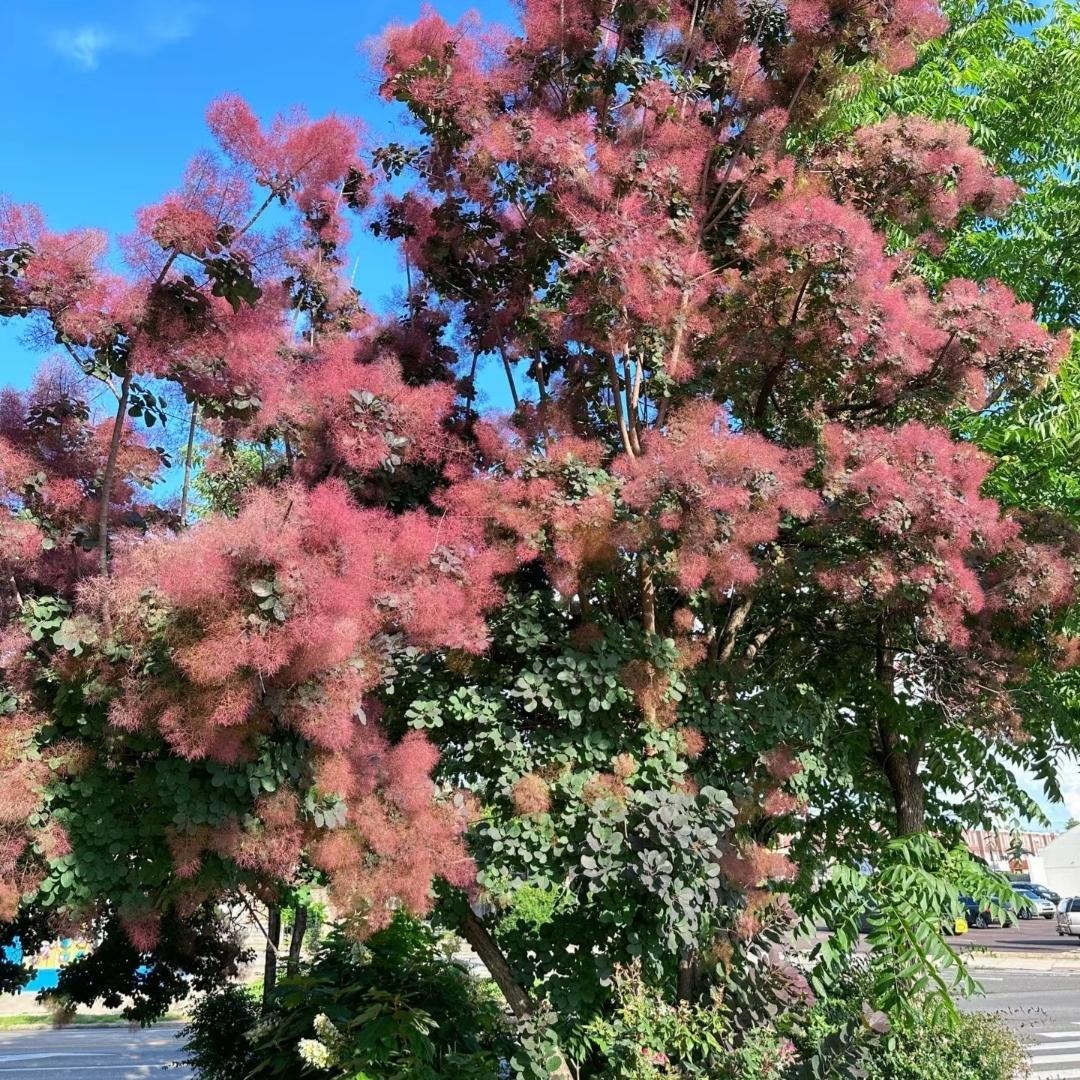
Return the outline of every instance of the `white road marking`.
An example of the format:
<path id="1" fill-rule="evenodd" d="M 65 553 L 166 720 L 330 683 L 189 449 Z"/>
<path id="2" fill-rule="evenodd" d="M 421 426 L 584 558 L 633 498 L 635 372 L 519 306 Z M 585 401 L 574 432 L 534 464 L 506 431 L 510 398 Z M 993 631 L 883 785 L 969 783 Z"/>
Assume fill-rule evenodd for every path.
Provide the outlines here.
<path id="1" fill-rule="evenodd" d="M 134 1069 L 140 1071 L 134 1075 L 141 1076 L 151 1076 L 150 1070 L 171 1070 L 171 1066 L 165 1062 L 151 1065 L 143 1064 L 137 1064 L 119 1067 L 115 1064 L 105 1065 L 89 1065 L 80 1067 L 80 1072 L 109 1070 L 116 1076 L 131 1076 Z M 41 1067 L 19 1067 L 11 1069 L 0 1068 L 0 1074 L 19 1074 L 32 1073 L 36 1075 L 42 1072 L 71 1072 L 68 1068 L 60 1066 L 45 1066 Z M 182 1076 L 173 1077 L 172 1080 L 190 1080 L 190 1073 L 187 1078 Z M 1080 1069 L 1074 1075 L 1080 1077 Z"/>
<path id="2" fill-rule="evenodd" d="M 1032 1071 L 1032 1080 L 1080 1080 L 1080 1068 L 1062 1068 L 1063 1065 L 1080 1065 L 1080 1022 L 1072 1030 L 1052 1031 L 1043 1031 L 1035 1033 L 1039 1039 L 1048 1040 L 1028 1047 L 1028 1061 Z M 1059 1053 L 1067 1050 L 1071 1053 Z"/>
<path id="3" fill-rule="evenodd" d="M 986 980 L 991 977 L 982 973 L 991 971 L 999 973 L 1004 972 L 1008 975 L 1015 976 L 1037 976 L 1041 979 L 1057 980 L 1064 979 L 1075 979 L 1080 972 L 1080 967 L 1070 967 L 1066 969 L 1051 971 L 1044 970 L 1037 967 L 1030 967 L 1019 964 L 1015 967 L 1004 967 L 998 966 L 982 969 L 973 966 L 968 969 L 974 977 L 981 981 Z"/>
<path id="4" fill-rule="evenodd" d="M 0 1054 L 0 1064 L 17 1061 L 28 1061 L 62 1057 L 99 1057 L 111 1053 L 110 1051 L 93 1052 L 56 1051 L 52 1052 L 40 1052 L 20 1054 Z"/>

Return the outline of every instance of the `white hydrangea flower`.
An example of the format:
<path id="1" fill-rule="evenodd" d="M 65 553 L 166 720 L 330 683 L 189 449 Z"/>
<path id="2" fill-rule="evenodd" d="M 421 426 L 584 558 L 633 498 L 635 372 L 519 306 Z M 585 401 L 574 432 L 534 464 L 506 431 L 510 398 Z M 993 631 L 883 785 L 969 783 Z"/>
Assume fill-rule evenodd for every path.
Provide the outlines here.
<path id="1" fill-rule="evenodd" d="M 316 1037 L 330 1048 L 340 1046 L 343 1036 L 326 1014 L 319 1013 L 315 1018 L 313 1024 Z"/>
<path id="2" fill-rule="evenodd" d="M 361 943 L 356 943 L 352 946 L 350 958 L 353 962 L 364 967 L 371 962 L 373 954 L 370 949 Z"/>
<path id="3" fill-rule="evenodd" d="M 301 1039 L 298 1045 L 298 1051 L 301 1058 L 306 1064 L 314 1068 L 325 1070 L 329 1070 L 335 1063 L 333 1054 L 329 1047 L 317 1039 Z"/>
<path id="4" fill-rule="evenodd" d="M 255 1026 L 245 1033 L 245 1037 L 252 1042 L 258 1041 L 269 1035 L 275 1026 L 274 1022 L 268 1019 L 262 1019 Z"/>

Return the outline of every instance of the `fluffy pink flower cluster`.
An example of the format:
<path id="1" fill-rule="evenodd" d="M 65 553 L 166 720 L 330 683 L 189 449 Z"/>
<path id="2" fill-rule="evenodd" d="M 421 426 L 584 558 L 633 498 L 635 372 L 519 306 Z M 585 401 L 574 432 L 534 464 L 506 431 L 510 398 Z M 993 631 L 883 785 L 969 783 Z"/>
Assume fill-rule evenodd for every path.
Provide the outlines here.
<path id="1" fill-rule="evenodd" d="M 776 537 L 783 514 L 808 517 L 818 508 L 818 497 L 802 482 L 809 460 L 804 454 L 788 452 L 755 434 L 731 432 L 721 410 L 704 401 L 674 413 L 665 432 L 648 431 L 642 441 L 642 457 L 619 460 L 618 471 L 623 479 L 621 499 L 640 516 L 623 528 L 625 546 L 639 551 L 673 552 L 679 589 L 688 594 L 705 586 L 717 600 L 752 585 L 758 575 L 753 552 Z"/>
<path id="2" fill-rule="evenodd" d="M 1063 556 L 1042 545 L 1034 549 L 1022 540 L 1020 524 L 980 491 L 993 460 L 973 446 L 952 440 L 946 432 L 911 422 L 894 431 L 874 428 L 855 432 L 831 425 L 825 432 L 826 461 L 825 492 L 830 514 L 839 535 L 861 535 L 863 553 L 819 573 L 821 583 L 853 608 L 868 604 L 874 610 L 906 611 L 918 619 L 922 638 L 964 648 L 971 641 L 972 617 L 1008 608 L 1012 618 L 1025 619 L 1041 607 L 1055 609 L 1071 597 L 1071 569 Z"/>

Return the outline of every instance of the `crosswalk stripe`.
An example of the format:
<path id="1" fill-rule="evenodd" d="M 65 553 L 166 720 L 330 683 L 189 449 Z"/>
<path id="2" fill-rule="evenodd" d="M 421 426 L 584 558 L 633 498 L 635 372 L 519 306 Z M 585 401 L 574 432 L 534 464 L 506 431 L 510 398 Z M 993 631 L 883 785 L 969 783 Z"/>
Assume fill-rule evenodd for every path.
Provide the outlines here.
<path id="1" fill-rule="evenodd" d="M 1054 1031 L 1045 1031 L 1034 1033 L 1037 1039 L 1044 1040 L 1028 1046 L 1028 1061 L 1031 1068 L 1032 1080 L 1080 1080 L 1080 1062 L 1080 1024 L 1076 1024 L 1072 1030 Z M 1061 1051 L 1072 1051 L 1065 1054 Z"/>

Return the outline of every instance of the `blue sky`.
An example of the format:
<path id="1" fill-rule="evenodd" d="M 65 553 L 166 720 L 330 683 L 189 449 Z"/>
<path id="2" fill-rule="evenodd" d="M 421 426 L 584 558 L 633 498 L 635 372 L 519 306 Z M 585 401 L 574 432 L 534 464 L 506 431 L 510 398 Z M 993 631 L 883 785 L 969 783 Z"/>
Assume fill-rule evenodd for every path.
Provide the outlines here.
<path id="1" fill-rule="evenodd" d="M 19 202 L 37 203 L 57 230 L 90 225 L 119 236 L 131 230 L 135 211 L 174 188 L 190 155 L 210 144 L 203 117 L 207 103 L 224 92 L 239 92 L 264 119 L 300 104 L 315 116 L 333 111 L 362 117 L 374 141 L 394 133 L 398 113 L 376 97 L 377 83 L 361 47 L 391 22 L 410 23 L 420 11 L 420 0 L 380 4 L 354 0 L 324 0 L 308 5 L 269 0 L 89 0 L 48 0 L 34 4 L 0 4 L 0 65 L 8 89 L 3 143 L 0 147 L 0 192 Z M 373 240 L 359 242 L 356 282 L 369 305 L 378 308 L 402 285 L 396 253 Z M 39 358 L 20 343 L 20 326 L 0 326 L 1 381 L 25 387 Z M 510 22 L 514 16 L 507 0 L 440 0 L 434 6 L 452 23 L 468 10 L 477 10 L 487 20 Z"/>

